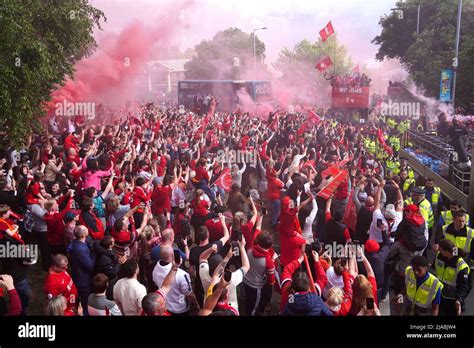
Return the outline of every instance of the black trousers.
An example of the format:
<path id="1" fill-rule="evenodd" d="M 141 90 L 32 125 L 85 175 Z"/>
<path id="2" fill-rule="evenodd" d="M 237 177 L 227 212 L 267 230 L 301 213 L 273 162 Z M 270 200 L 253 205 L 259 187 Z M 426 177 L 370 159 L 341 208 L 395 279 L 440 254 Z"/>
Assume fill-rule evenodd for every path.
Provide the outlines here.
<path id="1" fill-rule="evenodd" d="M 39 248 L 41 256 L 42 262 L 43 270 L 48 271 L 51 263 L 51 253 L 47 240 L 47 232 L 34 231 L 33 233 Z"/>
<path id="2" fill-rule="evenodd" d="M 272 295 L 272 286 L 267 284 L 262 288 L 255 288 L 251 287 L 244 283 L 245 293 L 246 297 L 245 301 L 246 315 L 250 316 L 260 315 L 264 313 L 266 305 L 270 302 Z"/>

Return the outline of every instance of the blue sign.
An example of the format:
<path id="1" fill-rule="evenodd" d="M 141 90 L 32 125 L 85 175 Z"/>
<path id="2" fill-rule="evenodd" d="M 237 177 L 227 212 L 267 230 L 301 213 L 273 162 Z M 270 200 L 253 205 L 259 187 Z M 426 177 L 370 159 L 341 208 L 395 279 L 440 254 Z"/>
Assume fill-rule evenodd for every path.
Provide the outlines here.
<path id="1" fill-rule="evenodd" d="M 441 74 L 440 91 L 440 96 L 439 100 L 442 102 L 451 102 L 452 100 L 452 85 L 453 71 L 449 69 L 444 69 L 446 70 L 442 70 Z"/>

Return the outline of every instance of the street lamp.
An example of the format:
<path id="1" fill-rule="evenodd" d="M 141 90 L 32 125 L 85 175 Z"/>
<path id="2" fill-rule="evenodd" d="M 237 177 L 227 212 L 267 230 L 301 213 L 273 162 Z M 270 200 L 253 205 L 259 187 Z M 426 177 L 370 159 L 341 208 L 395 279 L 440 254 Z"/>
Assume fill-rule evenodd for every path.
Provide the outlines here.
<path id="1" fill-rule="evenodd" d="M 261 27 L 263 28 L 258 28 L 253 30 L 252 32 L 253 38 L 253 72 L 254 82 L 256 79 L 256 39 L 255 32 L 259 30 L 265 30 L 268 28 L 266 27 Z"/>
<path id="2" fill-rule="evenodd" d="M 419 35 L 420 23 L 420 17 L 421 5 L 417 5 L 417 21 L 416 34 Z M 407 8 L 393 8 L 390 10 L 395 11 L 402 11 L 402 14 L 404 9 L 409 9 Z M 399 19 L 403 19 L 403 13 L 401 17 L 399 15 Z"/>

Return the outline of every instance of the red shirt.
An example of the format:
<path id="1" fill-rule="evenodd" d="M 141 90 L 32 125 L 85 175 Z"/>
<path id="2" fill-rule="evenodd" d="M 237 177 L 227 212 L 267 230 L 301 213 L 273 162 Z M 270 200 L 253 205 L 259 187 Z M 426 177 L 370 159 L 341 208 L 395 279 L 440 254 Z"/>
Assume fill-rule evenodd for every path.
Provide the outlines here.
<path id="1" fill-rule="evenodd" d="M 205 167 L 201 166 L 197 166 L 195 172 L 196 170 L 196 174 L 194 179 L 199 182 L 200 181 L 204 179 L 208 181 L 210 180 L 209 175 Z"/>
<path id="2" fill-rule="evenodd" d="M 58 273 L 51 271 L 49 271 L 47 276 L 45 280 L 44 287 L 45 294 L 47 295 L 48 299 L 55 296 L 59 295 L 63 295 L 66 299 L 67 303 L 67 309 L 71 309 L 75 308 L 76 303 L 76 299 L 78 295 L 77 289 L 70 275 L 65 271 Z"/>
<path id="3" fill-rule="evenodd" d="M 47 212 L 43 218 L 47 225 L 47 240 L 49 245 L 55 246 L 64 244 L 64 233 L 65 227 L 64 218 L 67 212 L 72 211 L 72 204 L 73 200 L 71 198 L 67 204 L 65 208 L 60 212 Z"/>
<path id="4" fill-rule="evenodd" d="M 293 261 L 298 259 L 301 254 L 301 249 L 302 245 L 306 244 L 306 240 L 302 236 L 302 235 L 295 231 L 290 235 L 287 233 L 280 233 L 281 253 L 280 258 L 280 262 L 282 266 L 286 266 Z"/>
<path id="5" fill-rule="evenodd" d="M 64 149 L 74 148 L 77 150 L 78 150 L 78 146 L 76 145 L 80 142 L 79 141 L 74 135 L 71 134 L 67 136 L 64 141 Z"/>
<path id="6" fill-rule="evenodd" d="M 253 244 L 254 236 L 253 229 L 254 225 L 252 221 L 248 221 L 246 224 L 241 226 L 242 231 L 242 235 L 244 236 L 246 243 L 246 244 L 245 248 L 248 249 L 252 248 Z"/>
<path id="7" fill-rule="evenodd" d="M 279 200 L 281 196 L 281 190 L 284 186 L 284 183 L 280 180 L 276 178 L 269 178 L 268 181 L 267 192 L 267 196 L 268 200 Z"/>
<path id="8" fill-rule="evenodd" d="M 130 200 L 130 204 L 132 209 L 140 204 L 141 202 L 145 202 L 145 203 L 149 201 L 151 197 L 151 191 L 150 193 L 146 193 L 144 189 L 141 187 L 135 187 L 132 193 Z M 141 211 L 140 209 L 137 211 Z"/>
<path id="9" fill-rule="evenodd" d="M 151 209 L 153 214 L 156 215 L 164 214 L 165 208 L 169 212 L 171 212 L 171 188 L 168 184 L 168 186 L 159 186 L 155 187 L 153 191 L 151 196 L 152 204 Z"/>
<path id="10" fill-rule="evenodd" d="M 203 217 L 207 215 L 208 213 L 209 203 L 204 199 L 195 198 L 191 203 L 191 207 L 193 210 L 193 215 L 200 216 L 198 217 Z"/>
<path id="11" fill-rule="evenodd" d="M 38 195 L 40 195 L 42 187 L 41 183 L 40 182 L 36 182 L 34 183 L 29 185 L 26 192 L 26 200 L 27 204 L 37 204 L 39 201 Z"/>

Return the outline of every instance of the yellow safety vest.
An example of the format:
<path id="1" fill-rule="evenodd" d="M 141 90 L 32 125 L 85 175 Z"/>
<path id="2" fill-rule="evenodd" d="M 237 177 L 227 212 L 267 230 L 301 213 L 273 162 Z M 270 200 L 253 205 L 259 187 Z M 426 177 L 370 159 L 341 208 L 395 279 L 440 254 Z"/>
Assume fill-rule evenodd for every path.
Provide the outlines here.
<path id="1" fill-rule="evenodd" d="M 446 210 L 448 211 L 442 211 L 441 213 L 444 223 L 443 227 L 448 225 L 452 223 L 453 221 L 453 216 L 451 210 Z M 470 218 L 469 214 L 465 213 L 466 219 L 466 225 L 469 226 L 470 224 Z"/>
<path id="2" fill-rule="evenodd" d="M 402 189 L 404 192 L 408 191 L 411 185 L 415 183 L 415 179 L 407 177 L 408 178 L 404 181 Z"/>
<path id="3" fill-rule="evenodd" d="M 442 229 L 444 238 L 450 240 L 454 243 L 457 248 L 464 250 L 469 256 L 471 247 L 471 242 L 474 238 L 474 230 L 471 228 L 466 226 L 466 232 L 467 230 L 466 236 L 454 236 L 453 234 L 447 233 L 446 232 L 449 225 L 445 225 Z"/>
<path id="4" fill-rule="evenodd" d="M 400 149 L 400 139 L 397 137 L 392 136 L 389 138 L 389 142 L 391 146 L 396 150 L 394 151 L 399 151 Z"/>
<path id="5" fill-rule="evenodd" d="M 426 198 L 422 200 L 419 204 L 413 202 L 412 198 L 410 197 L 404 201 L 406 205 L 412 204 L 416 204 L 419 208 L 420 209 L 420 213 L 428 224 L 428 228 L 431 228 L 434 224 L 434 216 L 431 204 Z"/>
<path id="6" fill-rule="evenodd" d="M 374 154 L 376 151 L 376 146 L 375 141 L 371 141 L 369 144 L 368 148 L 368 152 Z"/>
<path id="7" fill-rule="evenodd" d="M 388 160 L 386 163 L 387 171 L 392 174 L 396 174 L 394 175 L 398 174 L 394 172 L 398 171 L 397 170 L 400 164 L 398 161 Z"/>
<path id="8" fill-rule="evenodd" d="M 396 124 L 396 122 L 391 118 L 390 117 L 387 121 L 387 126 L 392 129 L 395 128 Z"/>
<path id="9" fill-rule="evenodd" d="M 446 266 L 444 261 L 439 258 L 439 251 L 436 255 L 435 266 L 436 273 L 436 277 L 442 282 L 444 286 L 442 294 L 444 298 L 455 299 L 456 290 L 456 286 L 458 273 L 466 269 L 470 272 L 469 266 L 467 264 L 461 257 L 459 257 L 455 268 Z"/>
<path id="10" fill-rule="evenodd" d="M 433 205 L 437 205 L 439 201 L 439 198 L 441 194 L 441 191 L 439 187 L 434 187 L 434 190 L 431 196 L 431 204 Z M 425 187 L 423 186 L 420 188 L 425 189 Z"/>
<path id="11" fill-rule="evenodd" d="M 405 271 L 405 276 L 406 290 L 407 296 L 411 303 L 411 315 L 414 315 L 415 306 L 419 307 L 426 310 L 430 309 L 438 291 L 443 288 L 443 284 L 436 277 L 430 273 L 428 279 L 417 288 L 417 281 L 411 266 L 408 266 Z"/>

